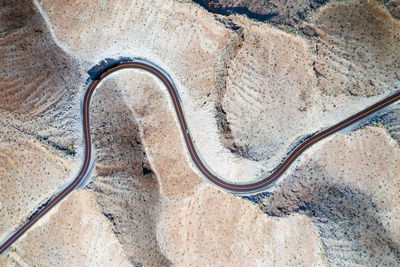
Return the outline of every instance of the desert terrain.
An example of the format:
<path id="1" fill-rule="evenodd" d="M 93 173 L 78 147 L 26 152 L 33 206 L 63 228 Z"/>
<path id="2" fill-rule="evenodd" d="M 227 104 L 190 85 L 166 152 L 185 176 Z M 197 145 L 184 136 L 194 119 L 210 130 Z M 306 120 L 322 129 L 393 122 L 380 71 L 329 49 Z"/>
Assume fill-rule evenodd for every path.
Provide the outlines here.
<path id="1" fill-rule="evenodd" d="M 140 1 L 115 1 L 7 0 L 0 3 L 0 61 L 0 236 L 2 241 L 25 222 L 52 197 L 73 180 L 81 165 L 84 151 L 80 106 L 89 80 L 88 70 L 106 58 L 142 57 L 163 68 L 176 84 L 192 137 L 203 160 L 211 170 L 230 182 L 254 182 L 276 167 L 297 144 L 307 136 L 340 121 L 400 89 L 400 2 L 395 0 L 375 1 L 205 1 Z M 189 158 L 171 101 L 162 83 L 149 73 L 137 70 L 124 70 L 109 75 L 97 88 L 90 105 L 90 125 L 96 160 L 90 179 L 61 202 L 0 257 L 0 266 L 366 266 L 395 266 L 400 260 L 400 149 L 400 113 L 398 104 L 394 104 L 357 124 L 315 144 L 302 155 L 276 184 L 263 193 L 241 197 L 222 191 L 205 180 Z"/>

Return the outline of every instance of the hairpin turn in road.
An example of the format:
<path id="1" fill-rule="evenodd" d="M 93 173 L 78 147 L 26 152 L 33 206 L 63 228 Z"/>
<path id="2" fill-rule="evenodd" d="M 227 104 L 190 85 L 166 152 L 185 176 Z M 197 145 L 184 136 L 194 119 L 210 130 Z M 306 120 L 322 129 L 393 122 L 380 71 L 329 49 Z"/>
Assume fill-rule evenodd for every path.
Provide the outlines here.
<path id="1" fill-rule="evenodd" d="M 269 176 L 256 182 L 247 184 L 238 184 L 230 183 L 219 178 L 208 169 L 202 161 L 199 156 L 190 135 L 177 92 L 175 86 L 170 78 L 161 69 L 149 62 L 142 60 L 132 60 L 134 61 L 124 62 L 104 70 L 100 76 L 93 80 L 88 87 L 83 100 L 82 114 L 83 118 L 83 128 L 85 144 L 85 152 L 83 164 L 76 178 L 44 207 L 35 214 L 31 219 L 8 238 L 0 247 L 0 254 L 6 250 L 35 223 L 53 207 L 77 187 L 87 175 L 90 170 L 90 163 L 92 159 L 92 153 L 90 129 L 89 116 L 89 104 L 94 91 L 101 81 L 109 75 L 119 70 L 126 69 L 139 69 L 147 71 L 156 76 L 165 86 L 169 92 L 188 151 L 193 162 L 200 172 L 207 180 L 220 188 L 233 193 L 239 194 L 254 193 L 263 190 L 279 178 L 299 156 L 302 152 L 315 143 L 355 123 L 377 111 L 395 102 L 400 99 L 400 91 L 386 98 L 327 129 L 318 133 L 302 143 L 296 148 L 289 155 Z"/>

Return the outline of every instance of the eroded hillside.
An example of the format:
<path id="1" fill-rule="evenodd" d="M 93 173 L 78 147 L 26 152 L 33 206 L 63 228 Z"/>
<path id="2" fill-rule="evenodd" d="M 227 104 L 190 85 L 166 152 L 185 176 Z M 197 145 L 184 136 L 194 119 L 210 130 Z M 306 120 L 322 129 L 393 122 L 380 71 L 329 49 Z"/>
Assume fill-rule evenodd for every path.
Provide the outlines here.
<path id="1" fill-rule="evenodd" d="M 0 235 L 7 236 L 43 202 L 57 191 L 79 171 L 83 151 L 81 145 L 80 102 L 86 88 L 87 70 L 105 58 L 140 57 L 150 60 L 167 71 L 176 83 L 193 139 L 207 165 L 225 179 L 234 182 L 254 181 L 277 165 L 299 139 L 345 118 L 398 89 L 399 85 L 400 31 L 397 1 L 286 1 L 284 6 L 280 1 L 201 1 L 208 10 L 190 1 L 64 1 L 2 1 L 0 16 L 2 61 L 0 85 L 1 138 L 0 147 Z M 343 131 L 314 146 L 302 156 L 269 194 L 240 198 L 219 190 L 202 179 L 188 157 L 170 100 L 163 85 L 145 71 L 124 70 L 113 74 L 101 83 L 91 101 L 90 118 L 96 161 L 91 182 L 84 188 L 72 193 L 0 258 L 1 266 L 191 266 L 227 266 L 238 265 L 261 266 L 394 265 L 400 261 L 398 223 L 400 158 L 398 154 L 399 126 L 397 106 L 388 108 L 351 130 Z"/>

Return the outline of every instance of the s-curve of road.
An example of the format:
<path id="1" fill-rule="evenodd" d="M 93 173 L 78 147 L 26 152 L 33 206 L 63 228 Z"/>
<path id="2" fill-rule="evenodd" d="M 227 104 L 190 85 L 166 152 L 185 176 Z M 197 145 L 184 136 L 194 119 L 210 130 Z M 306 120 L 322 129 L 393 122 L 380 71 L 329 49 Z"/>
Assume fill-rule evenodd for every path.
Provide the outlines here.
<path id="1" fill-rule="evenodd" d="M 172 81 L 165 72 L 150 62 L 143 60 L 131 60 L 133 61 L 124 62 L 106 69 L 96 78 L 90 83 L 84 97 L 82 109 L 83 123 L 83 129 L 85 144 L 85 152 L 83 164 L 76 178 L 44 207 L 31 217 L 31 219 L 8 238 L 0 247 L 0 254 L 5 251 L 35 223 L 52 208 L 77 187 L 85 178 L 90 170 L 90 165 L 92 158 L 92 152 L 89 117 L 89 109 L 90 101 L 94 91 L 103 79 L 115 72 L 124 69 L 138 69 L 146 71 L 154 75 L 164 84 L 168 91 L 171 98 L 188 152 L 194 164 L 202 175 L 210 182 L 227 191 L 238 194 L 254 193 L 263 190 L 279 178 L 299 156 L 302 152 L 315 143 L 355 123 L 377 111 L 395 102 L 400 99 L 400 91 L 386 98 L 325 130 L 322 131 L 308 139 L 295 148 L 287 158 L 276 168 L 272 174 L 265 178 L 253 183 L 245 184 L 238 184 L 230 183 L 218 177 L 210 170 L 206 166 L 202 161 L 199 156 L 190 135 L 176 88 Z"/>

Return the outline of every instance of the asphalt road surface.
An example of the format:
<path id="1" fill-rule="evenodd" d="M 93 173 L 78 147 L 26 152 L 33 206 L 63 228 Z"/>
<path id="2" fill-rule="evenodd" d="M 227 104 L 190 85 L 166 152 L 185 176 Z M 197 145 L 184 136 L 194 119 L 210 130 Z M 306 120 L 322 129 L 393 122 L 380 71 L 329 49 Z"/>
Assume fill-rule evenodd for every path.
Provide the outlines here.
<path id="1" fill-rule="evenodd" d="M 44 207 L 39 211 L 25 224 L 8 238 L 0 247 L 0 254 L 6 250 L 35 223 L 52 208 L 60 202 L 65 197 L 75 189 L 86 176 L 88 171 L 90 171 L 90 165 L 92 158 L 92 153 L 90 129 L 89 116 L 89 108 L 91 97 L 96 88 L 102 80 L 112 73 L 124 69 L 139 69 L 147 71 L 156 76 L 166 87 L 171 97 L 180 126 L 188 151 L 193 162 L 200 172 L 207 180 L 220 188 L 233 193 L 240 194 L 253 193 L 261 191 L 266 188 L 279 178 L 299 156 L 302 152 L 315 143 L 355 123 L 377 111 L 395 102 L 400 99 L 400 91 L 359 112 L 352 116 L 325 130 L 318 133 L 302 143 L 296 148 L 292 152 L 269 176 L 257 182 L 246 184 L 237 184 L 228 182 L 218 177 L 209 170 L 201 160 L 196 150 L 190 135 L 175 86 L 162 70 L 149 62 L 139 60 L 137 61 L 125 62 L 107 69 L 98 77 L 91 82 L 85 94 L 82 109 L 84 138 L 85 142 L 85 155 L 83 164 L 79 173 L 72 183 L 70 184 L 56 196 Z"/>

